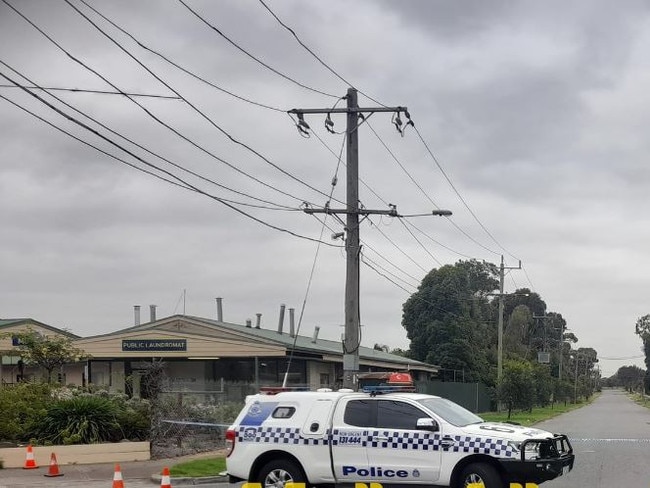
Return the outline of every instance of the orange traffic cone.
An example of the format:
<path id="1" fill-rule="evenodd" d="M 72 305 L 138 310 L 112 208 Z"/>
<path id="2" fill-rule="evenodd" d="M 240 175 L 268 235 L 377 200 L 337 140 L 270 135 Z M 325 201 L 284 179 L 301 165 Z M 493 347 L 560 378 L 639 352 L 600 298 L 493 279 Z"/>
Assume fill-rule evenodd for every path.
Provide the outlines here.
<path id="1" fill-rule="evenodd" d="M 25 464 L 23 468 L 24 469 L 34 469 L 38 467 L 36 464 L 34 457 L 33 449 L 31 445 L 31 444 L 27 446 L 27 447 Z"/>
<path id="2" fill-rule="evenodd" d="M 115 464 L 115 470 L 113 480 L 112 488 L 124 488 L 124 484 L 122 476 L 121 469 L 119 464 Z"/>
<path id="3" fill-rule="evenodd" d="M 52 451 L 51 456 L 50 463 L 48 471 L 48 473 L 44 474 L 44 476 L 49 477 L 54 477 L 63 476 L 63 473 L 60 472 L 59 469 L 55 453 L 53 452 Z"/>
<path id="4" fill-rule="evenodd" d="M 170 472 L 168 467 L 164 467 L 163 470 L 161 479 L 161 483 L 160 487 L 163 488 L 172 488 L 170 477 Z"/>

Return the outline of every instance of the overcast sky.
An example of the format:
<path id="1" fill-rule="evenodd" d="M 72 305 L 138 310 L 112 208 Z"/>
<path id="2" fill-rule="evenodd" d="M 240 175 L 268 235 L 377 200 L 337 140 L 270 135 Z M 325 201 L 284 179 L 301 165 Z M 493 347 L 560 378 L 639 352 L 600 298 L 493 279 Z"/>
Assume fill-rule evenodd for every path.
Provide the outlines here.
<path id="1" fill-rule="evenodd" d="M 2 2 L 0 10 L 0 72 L 22 85 L 123 92 L 185 98 L 160 98 L 57 91 L 33 93 L 121 147 L 114 146 L 18 88 L 0 87 L 0 140 L 0 318 L 29 317 L 86 337 L 133 325 L 133 305 L 142 304 L 143 322 L 149 318 L 149 304 L 156 304 L 158 318 L 178 313 L 215 318 L 215 297 L 223 297 L 224 320 L 241 324 L 262 312 L 262 327 L 277 328 L 280 303 L 295 308 L 297 319 L 307 297 L 300 333 L 310 336 L 317 325 L 323 338 L 338 339 L 343 331 L 345 259 L 341 241 L 330 238 L 343 227 L 335 218 L 320 220 L 301 211 L 302 202 L 322 208 L 338 175 L 330 207 L 340 209 L 345 201 L 345 166 L 337 160 L 344 142 L 345 116 L 332 115 L 336 135 L 325 131 L 323 114 L 306 116 L 313 135 L 302 138 L 285 110 L 344 106 L 347 85 L 310 55 L 258 0 L 185 1 L 195 15 L 179 1 L 86 0 L 93 7 L 148 48 L 219 88 L 207 85 L 148 51 L 77 0 L 7 0 L 51 40 Z M 330 67 L 358 89 L 361 107 L 406 106 L 431 153 L 411 127 L 400 137 L 387 113 L 377 113 L 359 128 L 361 203 L 368 209 L 386 210 L 393 203 L 401 214 L 423 214 L 436 208 L 452 210 L 454 216 L 400 219 L 372 216 L 362 222 L 361 317 L 364 346 L 409 347 L 401 321 L 402 305 L 429 270 L 470 257 L 515 267 L 521 259 L 524 270 L 508 272 L 505 292 L 526 286 L 540 294 L 550 310 L 563 314 L 580 347 L 595 347 L 605 376 L 628 364 L 644 365 L 640 341 L 633 331 L 636 318 L 650 312 L 649 148 L 650 104 L 650 11 L 644 2 L 378 1 L 268 1 L 267 5 Z M 87 143 L 124 160 L 120 162 L 38 120 L 6 99 Z M 70 6 L 75 6 L 112 39 L 108 38 Z M 152 71 L 157 79 L 118 47 L 116 43 Z M 124 164 L 148 170 L 176 185 Z M 146 147 L 147 153 L 119 136 Z M 86 116 L 120 134 L 111 133 Z"/>

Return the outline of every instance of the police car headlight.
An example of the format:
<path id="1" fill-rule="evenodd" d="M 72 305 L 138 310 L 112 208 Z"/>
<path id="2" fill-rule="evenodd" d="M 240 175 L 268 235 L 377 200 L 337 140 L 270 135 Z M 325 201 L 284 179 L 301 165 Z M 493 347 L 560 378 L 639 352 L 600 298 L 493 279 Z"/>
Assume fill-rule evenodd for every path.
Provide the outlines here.
<path id="1" fill-rule="evenodd" d="M 520 451 L 521 443 L 522 442 L 509 441 L 508 444 L 512 449 L 518 452 Z"/>

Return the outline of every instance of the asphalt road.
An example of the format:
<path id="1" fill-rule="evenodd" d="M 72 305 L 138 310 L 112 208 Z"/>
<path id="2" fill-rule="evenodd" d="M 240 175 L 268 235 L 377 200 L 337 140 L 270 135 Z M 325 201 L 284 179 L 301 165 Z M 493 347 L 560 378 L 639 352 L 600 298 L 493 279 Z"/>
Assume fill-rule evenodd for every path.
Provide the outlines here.
<path id="1" fill-rule="evenodd" d="M 623 392 L 614 390 L 605 390 L 592 404 L 537 425 L 540 428 L 554 432 L 567 434 L 573 446 L 576 457 L 574 469 L 567 475 L 542 484 L 543 488 L 577 488 L 646 487 L 650 486 L 650 410 L 634 403 Z"/>

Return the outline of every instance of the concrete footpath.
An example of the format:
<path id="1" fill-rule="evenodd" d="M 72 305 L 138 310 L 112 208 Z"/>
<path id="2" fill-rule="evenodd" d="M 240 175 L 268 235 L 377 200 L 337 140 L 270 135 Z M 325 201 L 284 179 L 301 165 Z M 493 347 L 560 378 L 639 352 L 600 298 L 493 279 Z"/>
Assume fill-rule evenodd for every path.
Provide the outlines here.
<path id="1" fill-rule="evenodd" d="M 59 471 L 64 476 L 54 477 L 43 476 L 49 471 L 49 465 L 41 465 L 36 469 L 13 468 L 0 470 L 0 488 L 61 488 L 66 487 L 77 488 L 111 488 L 115 469 L 115 463 L 104 463 L 100 464 L 72 465 L 59 466 Z M 126 462 L 119 463 L 125 488 L 151 488 L 160 485 L 160 476 L 164 467 L 169 467 L 193 459 L 215 456 L 215 453 L 200 453 L 202 454 L 168 459 Z M 190 486 L 198 484 L 204 488 L 218 487 L 223 488 L 236 488 L 238 485 L 230 485 L 224 477 L 216 476 L 202 479 L 172 478 L 172 487 L 179 486 Z"/>

